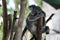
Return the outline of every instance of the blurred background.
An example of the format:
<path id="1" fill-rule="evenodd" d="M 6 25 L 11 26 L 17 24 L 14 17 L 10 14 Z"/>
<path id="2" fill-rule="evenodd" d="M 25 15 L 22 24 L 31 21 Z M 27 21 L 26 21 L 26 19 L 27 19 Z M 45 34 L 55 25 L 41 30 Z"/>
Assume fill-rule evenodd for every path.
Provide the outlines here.
<path id="1" fill-rule="evenodd" d="M 30 5 L 37 5 L 38 6 L 41 7 L 42 10 L 46 13 L 46 20 L 49 18 L 50 15 L 54 13 L 55 14 L 52 18 L 46 25 L 49 26 L 50 29 L 50 34 L 49 35 L 43 34 L 42 38 L 43 37 L 42 40 L 48 40 L 49 38 L 52 38 L 52 39 L 49 39 L 51 40 L 54 39 L 54 33 L 59 38 L 60 37 L 60 0 L 25 0 L 25 1 L 28 1 L 26 2 L 26 9 L 25 10 L 24 20 L 23 20 L 23 28 L 22 29 L 24 29 L 25 26 L 26 24 L 26 19 L 29 13 L 29 9 L 28 9 L 28 6 L 30 6 Z M 21 0 L 6 0 L 6 5 L 7 5 L 7 15 L 11 14 L 12 15 L 12 19 L 13 19 L 13 14 L 14 14 L 14 11 L 17 11 L 17 16 L 19 19 L 20 9 L 21 9 L 20 3 L 21 3 Z M 3 39 L 3 5 L 2 5 L 3 3 L 2 2 L 3 0 L 0 0 L 0 40 L 2 40 Z M 26 32 L 25 36 L 24 36 L 24 40 L 26 39 L 29 40 L 30 37 L 32 37 L 32 36 L 29 31 Z M 15 27 L 17 27 L 18 24 L 18 20 L 16 20 Z M 57 37 L 56 40 L 57 40 Z M 50 35 L 52 35 L 50 36 Z M 51 36 L 53 36 L 51 37 Z M 21 31 L 20 31 L 21 32 Z M 26 36 L 27 35 L 27 36 Z M 28 35 L 29 35 L 29 36 Z M 59 35 L 59 36 L 58 35 Z M 53 38 L 52 37 L 53 37 Z M 60 40 L 60 39 L 59 40 Z"/>

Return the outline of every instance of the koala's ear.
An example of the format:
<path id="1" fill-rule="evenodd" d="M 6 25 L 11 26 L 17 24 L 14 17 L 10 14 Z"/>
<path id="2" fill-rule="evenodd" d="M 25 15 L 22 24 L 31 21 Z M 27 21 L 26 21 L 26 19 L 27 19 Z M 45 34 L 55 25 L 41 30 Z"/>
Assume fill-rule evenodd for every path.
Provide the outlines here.
<path id="1" fill-rule="evenodd" d="M 36 7 L 36 5 L 35 5 L 30 5 L 29 8 L 33 7 L 32 8 Z"/>

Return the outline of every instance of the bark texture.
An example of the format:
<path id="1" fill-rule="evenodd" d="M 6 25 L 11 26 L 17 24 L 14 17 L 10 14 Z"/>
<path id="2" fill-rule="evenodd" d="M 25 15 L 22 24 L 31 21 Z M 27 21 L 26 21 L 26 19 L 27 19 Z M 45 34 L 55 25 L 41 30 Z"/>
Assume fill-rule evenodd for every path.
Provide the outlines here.
<path id="1" fill-rule="evenodd" d="M 27 0 L 21 0 L 20 7 L 21 7 L 19 16 L 18 25 L 15 36 L 14 40 L 21 40 L 22 30 L 24 18 L 26 8 Z"/>
<path id="2" fill-rule="evenodd" d="M 7 31 L 8 33 L 7 29 L 8 31 L 7 25 L 8 27 L 7 22 L 8 24 L 7 19 L 7 9 L 6 4 L 6 0 L 2 0 L 3 8 L 3 39 L 1 40 L 7 40 L 8 39 L 7 34 L 8 36 Z"/>

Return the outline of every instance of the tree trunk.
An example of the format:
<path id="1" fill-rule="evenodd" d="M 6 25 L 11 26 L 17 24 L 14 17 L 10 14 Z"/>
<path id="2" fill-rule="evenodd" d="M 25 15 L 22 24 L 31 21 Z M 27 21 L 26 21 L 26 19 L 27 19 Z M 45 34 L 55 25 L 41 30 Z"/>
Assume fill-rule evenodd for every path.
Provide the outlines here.
<path id="1" fill-rule="evenodd" d="M 43 17 L 42 17 L 38 19 L 38 23 L 37 30 L 37 40 L 42 40 L 42 33 L 39 31 L 41 26 L 42 26 L 43 22 Z"/>
<path id="2" fill-rule="evenodd" d="M 21 0 L 20 8 L 21 6 L 20 13 L 18 23 L 18 25 L 15 36 L 14 40 L 21 40 L 22 30 L 24 18 L 26 8 L 27 0 Z"/>
<path id="3" fill-rule="evenodd" d="M 7 19 L 7 9 L 6 4 L 6 0 L 2 0 L 3 8 L 3 39 L 1 40 L 7 40 L 8 39 L 7 35 L 9 34 L 7 33 L 8 31 L 7 25 L 8 27 L 7 22 L 8 24 Z"/>

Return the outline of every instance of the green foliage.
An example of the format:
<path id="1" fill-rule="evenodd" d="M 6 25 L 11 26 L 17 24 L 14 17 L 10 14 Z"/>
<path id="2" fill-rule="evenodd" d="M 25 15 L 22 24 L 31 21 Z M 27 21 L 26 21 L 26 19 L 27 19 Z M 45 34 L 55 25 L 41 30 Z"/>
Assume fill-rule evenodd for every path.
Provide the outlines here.
<path id="1" fill-rule="evenodd" d="M 1 23 L 0 27 L 0 31 L 1 31 L 3 26 L 2 25 Z"/>
<path id="2" fill-rule="evenodd" d="M 0 27 L 0 40 L 2 40 L 3 34 L 3 24 L 1 24 Z"/>
<path id="3" fill-rule="evenodd" d="M 3 33 L 4 32 L 0 31 L 0 40 L 2 40 Z"/>
<path id="4" fill-rule="evenodd" d="M 9 13 L 13 15 L 14 11 L 13 13 L 14 10 L 11 8 L 6 9 L 9 11 L 7 12 L 11 12 Z"/>
<path id="5" fill-rule="evenodd" d="M 29 10 L 28 6 L 29 6 L 27 2 L 25 14 L 25 17 L 26 19 L 29 14 Z"/>
<path id="6" fill-rule="evenodd" d="M 14 0 L 15 3 L 20 4 L 20 0 Z"/>
<path id="7" fill-rule="evenodd" d="M 0 17 L 2 14 L 2 7 L 0 7 Z"/>
<path id="8" fill-rule="evenodd" d="M 11 0 L 6 0 L 6 3 L 9 4 L 9 1 Z"/>
<path id="9" fill-rule="evenodd" d="M 34 1 L 38 4 L 37 5 L 41 7 L 42 5 L 42 0 L 36 0 Z"/>

